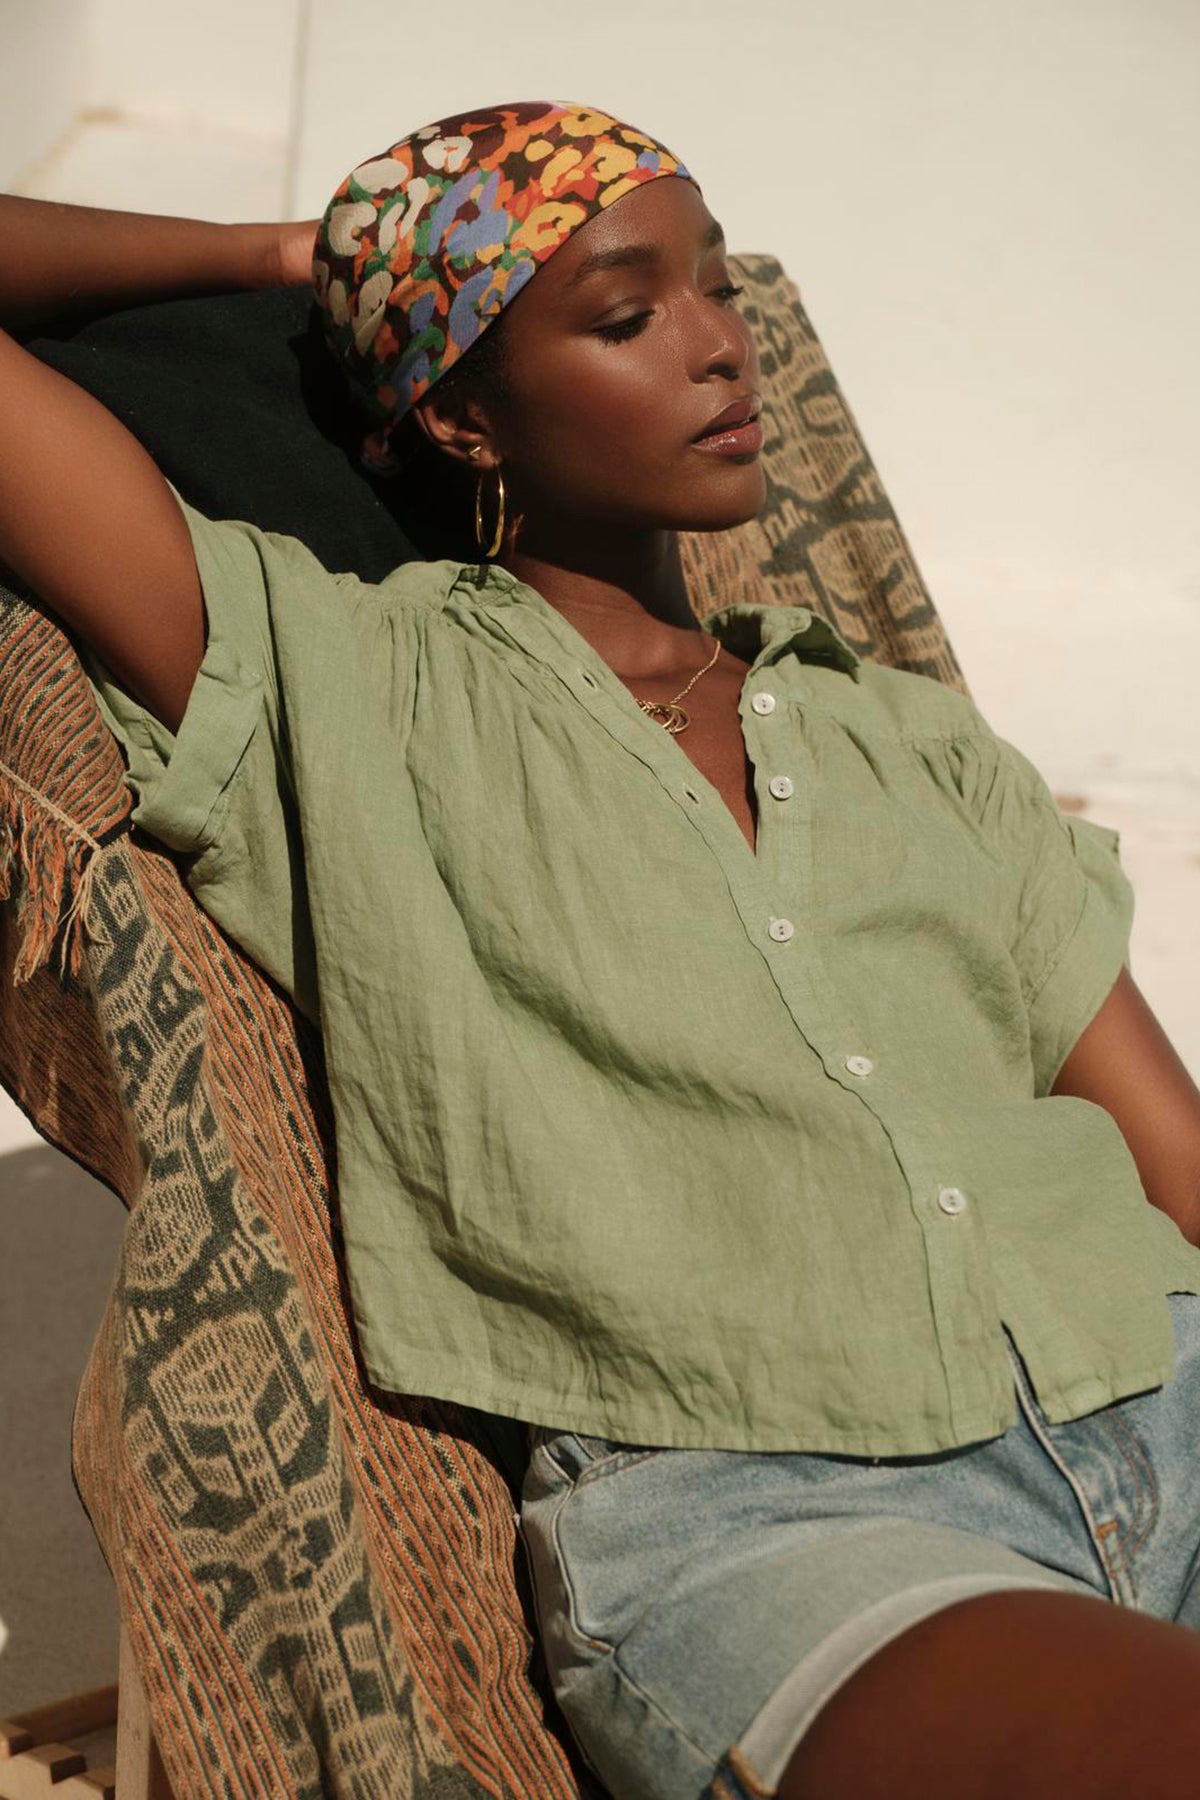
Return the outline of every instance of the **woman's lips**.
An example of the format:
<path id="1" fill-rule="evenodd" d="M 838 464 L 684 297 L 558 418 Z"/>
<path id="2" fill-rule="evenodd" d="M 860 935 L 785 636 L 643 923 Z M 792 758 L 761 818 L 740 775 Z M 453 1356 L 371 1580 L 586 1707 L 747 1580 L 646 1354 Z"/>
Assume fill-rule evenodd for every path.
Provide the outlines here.
<path id="1" fill-rule="evenodd" d="M 703 452 L 730 456 L 756 453 L 762 448 L 763 432 L 760 421 L 756 418 L 736 427 L 719 429 L 709 434 L 693 440 L 693 447 Z"/>

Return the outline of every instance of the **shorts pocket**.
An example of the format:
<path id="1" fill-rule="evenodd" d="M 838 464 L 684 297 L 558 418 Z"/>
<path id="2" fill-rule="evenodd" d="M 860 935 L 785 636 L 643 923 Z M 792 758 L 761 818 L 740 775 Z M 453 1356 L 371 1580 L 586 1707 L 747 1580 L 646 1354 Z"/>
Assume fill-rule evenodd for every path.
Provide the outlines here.
<path id="1" fill-rule="evenodd" d="M 539 1430 L 534 1437 L 535 1447 L 543 1448 L 560 1471 L 575 1486 L 580 1486 L 665 1453 L 665 1447 L 636 1445 L 583 1433 Z"/>

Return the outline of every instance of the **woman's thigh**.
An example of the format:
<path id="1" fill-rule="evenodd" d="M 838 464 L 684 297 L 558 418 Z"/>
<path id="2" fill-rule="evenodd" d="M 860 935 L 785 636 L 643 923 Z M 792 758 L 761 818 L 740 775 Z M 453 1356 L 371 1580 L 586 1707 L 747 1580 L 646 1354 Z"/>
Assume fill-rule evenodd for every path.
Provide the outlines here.
<path id="1" fill-rule="evenodd" d="M 1183 1486 L 1176 1437 L 1200 1400 L 1200 1300 L 1173 1296 L 1182 1381 L 1063 1427 L 1046 1425 L 1014 1353 L 1022 1414 L 1003 1438 L 925 1458 L 877 1459 L 640 1448 L 567 1433 L 540 1432 L 526 1478 L 521 1519 L 551 1682 L 583 1756 L 618 1800 L 694 1800 L 709 1787 L 731 1797 L 770 1794 L 816 1715 L 857 1669 L 912 1627 L 964 1600 L 1008 1590 L 1061 1592 L 1173 1615 L 1199 1535 L 1200 1495 L 1183 1509 L 1163 1497 Z"/>
<path id="2" fill-rule="evenodd" d="M 1135 1610 L 1062 1592 L 995 1592 L 937 1612 L 886 1645 L 841 1686 L 802 1737 L 778 1788 L 779 1800 L 994 1800 L 1127 1800 L 1195 1800 L 1200 1762 L 1200 1712 L 1194 1702 L 1200 1679 L 1200 1634 Z"/>

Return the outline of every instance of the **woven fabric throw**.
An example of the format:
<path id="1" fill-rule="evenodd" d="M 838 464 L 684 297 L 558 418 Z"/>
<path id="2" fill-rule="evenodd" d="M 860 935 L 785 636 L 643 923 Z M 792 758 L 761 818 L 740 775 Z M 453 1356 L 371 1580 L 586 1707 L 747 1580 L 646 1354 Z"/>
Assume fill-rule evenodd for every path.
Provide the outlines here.
<path id="1" fill-rule="evenodd" d="M 115 1579 L 176 1800 L 479 1800 L 564 1800 L 598 1791 L 579 1763 L 545 1682 L 515 1520 L 523 1434 L 509 1422 L 441 1402 L 371 1390 L 356 1359 L 338 1234 L 332 1129 L 319 1037 L 191 899 L 181 861 L 131 828 L 120 752 L 102 724 L 68 637 L 16 586 L 0 587 L 0 1081 L 45 1136 L 115 1190 L 130 1208 L 111 1291 L 81 1384 L 72 1438 L 75 1481 Z M 769 499 L 761 518 L 733 532 L 684 540 L 685 564 L 698 612 L 739 595 L 821 611 L 862 654 L 964 685 L 938 618 L 792 284 L 772 257 L 733 258 L 762 348 Z M 165 446 L 171 477 L 195 503 L 263 524 L 254 494 L 215 492 L 213 459 L 191 480 L 182 448 Z M 364 544 L 380 519 L 378 495 L 364 484 Z M 237 344 L 225 345 L 222 380 L 238 386 Z M 113 384 L 113 372 L 95 364 L 89 385 Z M 711 1800 L 735 1792 L 719 1771 Z"/>

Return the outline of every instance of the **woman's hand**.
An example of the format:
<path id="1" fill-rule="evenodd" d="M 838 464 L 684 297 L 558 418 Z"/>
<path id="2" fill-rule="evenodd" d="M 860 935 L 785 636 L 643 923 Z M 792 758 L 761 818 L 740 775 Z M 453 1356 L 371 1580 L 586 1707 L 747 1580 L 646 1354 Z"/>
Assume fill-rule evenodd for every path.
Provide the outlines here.
<path id="1" fill-rule="evenodd" d="M 311 281 L 313 252 L 319 220 L 283 223 L 277 227 L 278 285 L 287 286 L 305 285 Z"/>

